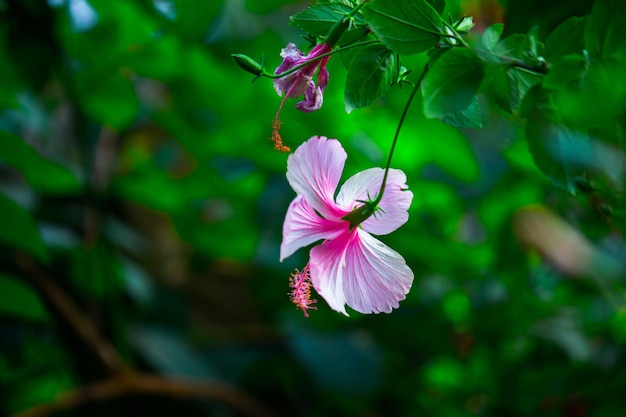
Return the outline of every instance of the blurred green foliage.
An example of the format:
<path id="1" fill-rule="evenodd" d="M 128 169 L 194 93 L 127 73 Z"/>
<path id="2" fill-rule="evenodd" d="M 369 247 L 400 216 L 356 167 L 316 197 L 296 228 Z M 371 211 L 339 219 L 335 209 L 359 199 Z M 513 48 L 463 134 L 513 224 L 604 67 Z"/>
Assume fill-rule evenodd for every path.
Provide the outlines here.
<path id="1" fill-rule="evenodd" d="M 490 28 L 481 42 L 487 50 L 530 41 L 530 26 L 536 24 L 552 69 L 541 86 L 527 73 L 489 69 L 480 101 L 483 129 L 455 128 L 423 115 L 440 116 L 459 105 L 458 99 L 412 106 L 391 165 L 405 171 L 415 197 L 406 226 L 382 239 L 404 256 L 416 275 L 407 299 L 390 315 L 343 317 L 330 310 L 318 296 L 318 309 L 306 320 L 287 298 L 289 272 L 306 264 L 306 250 L 279 264 L 282 219 L 293 194 L 285 178 L 286 156 L 272 150 L 271 124 L 280 102 L 269 80 L 252 80 L 232 62 L 232 52 L 266 60 L 268 69 L 278 66 L 280 49 L 292 40 L 305 49 L 304 33 L 287 22 L 309 4 L 292 0 L 132 0 L 0 0 L 0 415 L 13 415 L 109 376 L 49 285 L 50 281 L 92 323 L 126 363 L 145 373 L 228 383 L 283 416 L 508 416 L 621 417 L 626 404 L 624 285 L 624 223 L 623 170 L 625 91 L 623 16 L 601 9 L 588 21 L 600 38 L 582 26 L 593 2 L 447 1 L 446 11 L 454 18 L 472 15 L 479 31 Z M 313 114 L 298 113 L 292 100 L 284 106 L 281 135 L 292 149 L 314 134 L 339 138 L 349 154 L 345 175 L 383 164 L 409 90 L 394 87 L 370 106 L 347 113 L 343 98 L 346 72 L 340 58 L 331 58 L 324 107 Z M 95 401 L 51 415 L 246 415 L 220 403 L 134 393 L 122 398 Z M 578 253 L 569 239 L 551 245 L 551 238 L 579 233 L 597 255 L 575 281 L 551 257 Z M 522 220 L 543 219 L 527 251 L 514 224 L 522 212 Z M 528 205 L 543 205 L 569 223 L 571 230 L 535 212 Z M 429 57 L 421 53 L 402 60 L 407 68 L 422 68 Z M 581 128 L 603 140 L 595 143 L 578 140 Z M 482 68 L 455 75 L 474 83 Z M 564 152 L 543 145 L 548 131 Z M 590 66 L 581 57 L 577 38 L 593 59 Z M 503 19 L 510 40 L 497 44 Z M 527 130 L 521 118 L 540 120 Z M 504 85 L 518 94 L 498 96 Z M 473 85 L 465 104 L 473 98 L 480 85 Z M 552 169 L 558 156 L 567 169 Z"/>

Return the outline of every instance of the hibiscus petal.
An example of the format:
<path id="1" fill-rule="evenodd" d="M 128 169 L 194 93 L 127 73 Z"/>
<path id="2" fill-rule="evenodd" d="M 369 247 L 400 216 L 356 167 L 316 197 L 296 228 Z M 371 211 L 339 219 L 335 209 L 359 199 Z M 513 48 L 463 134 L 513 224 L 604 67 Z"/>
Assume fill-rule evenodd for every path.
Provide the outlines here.
<path id="1" fill-rule="evenodd" d="M 312 59 L 317 57 L 320 55 L 330 52 L 333 48 L 328 44 L 323 44 L 323 43 L 315 46 L 310 52 L 307 56 L 308 59 Z M 330 57 L 326 57 L 325 59 L 329 58 Z"/>
<path id="2" fill-rule="evenodd" d="M 361 224 L 363 230 L 376 235 L 384 235 L 394 231 L 408 221 L 408 210 L 412 201 L 413 193 L 407 190 L 406 175 L 400 170 L 390 168 L 387 180 L 385 192 L 379 206 L 380 210 Z M 351 210 L 362 204 L 357 201 L 374 199 L 379 192 L 384 174 L 384 170 L 380 168 L 372 168 L 356 174 L 346 181 L 341 188 L 337 197 L 337 205 L 345 210 Z"/>
<path id="3" fill-rule="evenodd" d="M 283 226 L 283 238 L 280 250 L 280 261 L 288 257 L 298 249 L 322 239 L 333 239 L 342 233 L 347 231 L 347 224 L 344 222 L 334 222 L 320 217 L 302 195 L 293 200 L 288 209 Z"/>
<path id="4" fill-rule="evenodd" d="M 345 307 L 346 301 L 343 289 L 343 272 L 345 268 L 345 253 L 349 243 L 354 237 L 356 233 L 344 233 L 332 240 L 328 240 L 319 245 L 312 248 L 310 254 L 309 268 L 310 272 L 311 282 L 319 295 L 324 298 L 330 307 L 334 310 L 348 316 Z"/>
<path id="5" fill-rule="evenodd" d="M 291 91 L 290 97 L 295 97 L 304 94 L 307 81 L 312 77 L 308 77 L 305 81 L 299 70 L 295 72 L 274 80 L 274 87 L 278 95 L 281 96 L 290 90 L 294 82 L 298 81 L 298 86 L 294 87 Z M 282 63 L 276 69 L 274 73 L 279 74 L 289 70 L 297 65 L 301 64 L 307 58 L 293 43 L 289 43 L 286 47 L 282 49 L 280 55 L 283 59 Z"/>
<path id="6" fill-rule="evenodd" d="M 322 107 L 323 101 L 323 92 L 320 87 L 316 87 L 314 82 L 312 80 L 308 80 L 306 88 L 304 92 L 305 100 L 301 101 L 296 104 L 297 109 L 303 112 L 310 112 L 315 111 Z M 301 95 L 302 93 L 298 94 Z"/>
<path id="7" fill-rule="evenodd" d="M 297 77 L 297 73 L 292 73 L 292 74 L 273 80 L 275 90 L 278 95 L 282 97 L 282 95 L 288 92 Z"/>
<path id="8" fill-rule="evenodd" d="M 346 251 L 345 259 L 346 267 L 343 274 L 343 288 L 347 304 L 355 310 L 365 314 L 383 312 L 388 313 L 399 306 L 399 301 L 403 300 L 410 289 L 414 276 L 412 272 L 401 255 L 367 233 L 357 229 L 358 237 L 351 241 Z"/>
<path id="9" fill-rule="evenodd" d="M 302 144 L 289 156 L 287 164 L 287 178 L 291 186 L 298 195 L 303 195 L 313 208 L 325 218 L 331 220 L 337 220 L 348 213 L 335 205 L 334 194 L 341 176 L 347 156 L 339 141 L 320 136 L 314 136 Z"/>
<path id="10" fill-rule="evenodd" d="M 344 304 L 363 314 L 384 312 L 388 313 L 399 306 L 399 301 L 403 300 L 411 287 L 413 279 L 413 273 L 401 256 L 387 246 L 364 231 L 357 229 L 357 232 L 343 234 L 331 241 L 327 241 L 311 250 L 310 269 L 312 283 L 317 291 L 327 302 L 332 309 L 347 315 Z"/>
<path id="11" fill-rule="evenodd" d="M 328 83 L 329 73 L 325 66 L 327 59 L 323 59 L 321 65 L 319 73 L 317 79 L 319 88 L 320 88 L 322 92 L 322 94 L 325 89 Z"/>
<path id="12" fill-rule="evenodd" d="M 282 49 L 280 55 L 283 59 L 283 61 L 279 67 L 275 70 L 275 74 L 278 74 L 291 68 L 299 61 L 305 59 L 306 57 L 299 49 L 296 45 L 290 42 L 286 47 Z"/>

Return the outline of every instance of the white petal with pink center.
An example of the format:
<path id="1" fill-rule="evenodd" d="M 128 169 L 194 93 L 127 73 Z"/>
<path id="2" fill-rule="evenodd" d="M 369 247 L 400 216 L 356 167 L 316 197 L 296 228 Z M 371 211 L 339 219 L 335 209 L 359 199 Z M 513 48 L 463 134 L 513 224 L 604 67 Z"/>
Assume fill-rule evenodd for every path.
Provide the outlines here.
<path id="1" fill-rule="evenodd" d="M 298 147 L 294 153 L 289 156 L 287 166 L 287 180 L 296 193 L 304 196 L 310 205 L 325 218 L 338 220 L 349 212 L 339 208 L 334 201 L 334 195 L 341 177 L 347 155 L 338 140 L 317 136 L 308 140 Z"/>
<path id="2" fill-rule="evenodd" d="M 366 231 L 376 235 L 383 235 L 393 232 L 408 221 L 408 210 L 412 201 L 413 195 L 406 184 L 406 175 L 402 171 L 390 168 L 382 200 L 378 205 L 379 209 L 376 213 L 361 224 L 362 228 Z M 356 174 L 350 178 L 343 184 L 337 197 L 337 206 L 350 211 L 364 203 L 358 203 L 358 200 L 364 201 L 374 199 L 380 191 L 384 170 L 380 168 L 371 168 Z"/>
<path id="3" fill-rule="evenodd" d="M 413 280 L 413 273 L 402 256 L 368 233 L 386 234 L 395 230 L 408 220 L 408 211 L 413 195 L 407 188 L 405 174 L 401 171 L 390 168 L 384 193 L 376 213 L 359 225 L 350 230 L 350 222 L 341 218 L 374 197 L 380 192 L 384 171 L 379 168 L 369 169 L 352 176 L 342 187 L 335 202 L 334 195 L 340 179 L 347 156 L 340 143 L 333 139 L 316 136 L 303 143 L 288 159 L 287 179 L 298 195 L 289 206 L 283 227 L 283 239 L 280 256 L 281 261 L 300 248 L 321 240 L 321 244 L 312 248 L 308 265 L 311 282 L 316 290 L 327 302 L 332 309 L 347 315 L 346 305 L 361 313 L 389 313 L 406 297 Z"/>
<path id="4" fill-rule="evenodd" d="M 280 261 L 292 254 L 298 249 L 309 245 L 320 240 L 326 240 L 333 239 L 343 233 L 347 232 L 347 224 L 343 224 L 339 222 L 327 220 L 319 216 L 303 196 L 298 196 L 291 203 L 287 211 L 283 229 L 283 239 L 280 250 Z"/>
<path id="5" fill-rule="evenodd" d="M 331 308 L 346 315 L 345 304 L 357 311 L 365 314 L 372 313 L 388 313 L 399 306 L 399 302 L 405 298 L 411 286 L 414 276 L 402 256 L 363 230 L 357 229 L 333 240 L 329 240 L 311 249 L 310 256 L 311 280 L 316 290 L 327 302 Z"/>

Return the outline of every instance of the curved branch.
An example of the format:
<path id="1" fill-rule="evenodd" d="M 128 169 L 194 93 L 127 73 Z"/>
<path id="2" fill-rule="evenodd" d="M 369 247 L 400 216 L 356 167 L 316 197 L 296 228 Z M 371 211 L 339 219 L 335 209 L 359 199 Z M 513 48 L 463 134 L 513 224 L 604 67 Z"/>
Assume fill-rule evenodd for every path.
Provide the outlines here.
<path id="1" fill-rule="evenodd" d="M 115 374 L 126 372 L 126 366 L 122 361 L 114 347 L 105 339 L 101 335 L 94 323 L 85 316 L 71 298 L 66 295 L 63 291 L 41 266 L 39 266 L 33 259 L 26 255 L 22 254 L 18 254 L 15 259 L 20 268 L 24 271 L 31 277 L 33 282 L 42 293 L 47 300 L 70 325 L 86 346 L 94 353 L 108 373 Z"/>
<path id="2" fill-rule="evenodd" d="M 37 405 L 13 415 L 13 417 L 49 417 L 58 412 L 74 409 L 87 404 L 110 400 L 134 394 L 141 394 L 156 395 L 180 400 L 195 399 L 217 400 L 225 403 L 244 414 L 251 417 L 276 417 L 276 414 L 270 411 L 261 404 L 251 397 L 232 386 L 217 382 L 209 382 L 174 380 L 161 377 L 134 373 L 128 373 L 115 376 L 100 382 L 67 391 L 61 394 L 51 403 Z"/>

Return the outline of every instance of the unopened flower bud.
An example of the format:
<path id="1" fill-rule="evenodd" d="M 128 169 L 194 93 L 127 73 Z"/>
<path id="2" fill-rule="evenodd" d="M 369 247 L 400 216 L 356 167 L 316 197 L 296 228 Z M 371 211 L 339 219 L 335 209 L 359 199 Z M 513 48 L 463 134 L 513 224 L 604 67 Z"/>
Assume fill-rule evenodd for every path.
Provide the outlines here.
<path id="1" fill-rule="evenodd" d="M 232 57 L 240 68 L 254 75 L 259 76 L 263 73 L 263 66 L 259 63 L 251 58 L 245 55 L 241 54 L 231 54 Z"/>
<path id="2" fill-rule="evenodd" d="M 465 16 L 457 22 L 455 28 L 458 32 L 467 33 L 474 27 L 473 17 L 467 17 Z"/>

